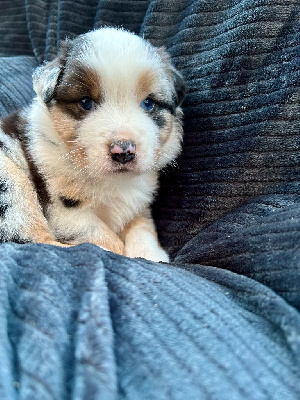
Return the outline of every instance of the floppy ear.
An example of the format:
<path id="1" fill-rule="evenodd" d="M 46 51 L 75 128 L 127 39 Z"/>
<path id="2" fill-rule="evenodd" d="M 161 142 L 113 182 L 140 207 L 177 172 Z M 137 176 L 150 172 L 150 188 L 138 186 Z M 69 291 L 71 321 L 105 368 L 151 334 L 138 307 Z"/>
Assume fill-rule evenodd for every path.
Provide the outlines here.
<path id="1" fill-rule="evenodd" d="M 157 49 L 160 56 L 162 60 L 165 65 L 166 70 L 174 85 L 176 96 L 175 103 L 176 107 L 179 107 L 182 103 L 186 95 L 187 91 L 187 87 L 183 77 L 171 63 L 171 59 L 165 48 L 166 47 L 161 47 Z"/>
<path id="2" fill-rule="evenodd" d="M 52 61 L 44 64 L 36 69 L 33 74 L 33 87 L 36 93 L 45 103 L 49 103 L 53 98 L 57 86 L 64 71 L 66 61 L 69 47 L 69 41 L 65 41 L 62 45 L 59 53 L 57 57 Z"/>
<path id="3" fill-rule="evenodd" d="M 45 103 L 49 103 L 52 99 L 62 70 L 62 68 L 57 59 L 56 59 L 51 62 L 45 64 L 39 67 L 34 71 L 33 78 L 33 87 L 36 93 Z"/>

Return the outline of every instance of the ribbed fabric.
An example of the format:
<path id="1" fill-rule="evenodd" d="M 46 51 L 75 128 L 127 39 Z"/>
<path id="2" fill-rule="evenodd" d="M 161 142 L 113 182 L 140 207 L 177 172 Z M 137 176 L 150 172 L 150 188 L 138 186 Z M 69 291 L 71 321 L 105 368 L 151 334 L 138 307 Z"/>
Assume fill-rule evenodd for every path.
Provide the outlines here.
<path id="1" fill-rule="evenodd" d="M 68 1 L 34 1 L 26 0 L 26 16 L 22 7 L 16 9 L 12 2 L 6 3 L 3 12 L 11 18 L 21 20 L 21 16 L 28 21 L 28 33 L 21 22 L 15 26 L 15 35 L 29 35 L 33 52 L 40 61 L 53 58 L 61 41 L 67 36 L 71 37 L 103 24 L 123 26 L 143 35 L 154 44 L 166 46 L 187 81 L 189 93 L 184 104 L 185 120 L 185 136 L 182 156 L 178 161 L 178 168 L 168 170 L 161 176 L 162 188 L 154 212 L 163 245 L 175 256 L 182 246 L 198 232 L 227 213 L 258 195 L 272 194 L 299 193 L 299 101 L 299 54 L 300 50 L 299 25 L 299 3 L 295 0 L 279 0 L 275 3 L 269 0 L 208 2 L 200 1 L 133 1 L 121 2 L 117 0 L 108 1 L 74 2 L 71 7 Z M 8 47 L 6 41 L 0 41 L 0 54 L 20 54 L 23 50 L 18 41 Z"/>
<path id="2" fill-rule="evenodd" d="M 12 1 L 8 0 L 0 0 L 0 43 L 0 56 L 12 56 L 25 55 L 32 56 L 34 55 L 34 51 L 31 45 L 30 38 L 28 34 L 26 18 L 26 8 L 24 0 L 16 0 Z"/>
<path id="3" fill-rule="evenodd" d="M 139 34 L 158 46 L 165 46 L 172 56 L 173 62 L 185 77 L 189 90 L 183 106 L 185 116 L 183 151 L 175 165 L 161 173 L 161 188 L 153 209 L 161 242 L 171 255 L 174 264 L 166 265 L 128 259 L 102 251 L 94 246 L 84 245 L 68 249 L 59 249 L 47 246 L 1 244 L 0 249 L 0 266 L 2 279 L 0 285 L 0 399 L 113 399 L 290 400 L 299 399 L 300 323 L 296 307 L 300 307 L 300 225 L 299 178 L 300 153 L 299 124 L 300 6 L 298 0 L 126 0 L 71 1 L 67 0 L 0 1 L 0 116 L 30 103 L 33 96 L 31 73 L 36 64 L 54 57 L 62 40 L 104 25 L 122 26 Z"/>
<path id="4" fill-rule="evenodd" d="M 1 274 L 0 297 L 1 339 L 0 394 L 2 400 L 25 399 L 72 399 L 97 400 L 122 399 L 139 400 L 143 398 L 168 400 L 173 399 L 238 399 L 295 400 L 299 393 L 295 360 L 299 355 L 299 341 L 295 335 L 300 326 L 300 319 L 296 311 L 270 290 L 253 280 L 216 268 L 187 266 L 183 268 L 137 260 L 129 260 L 87 244 L 68 249 L 55 248 L 43 245 L 26 245 L 4 244 L 0 248 L 0 266 Z"/>
<path id="5" fill-rule="evenodd" d="M 270 1 L 194 2 L 178 1 L 172 8 L 172 19 L 167 10 L 167 2 L 158 1 L 153 7 L 152 18 L 148 20 L 143 32 L 157 45 L 166 43 L 175 63 L 185 76 L 190 91 L 184 104 L 185 120 L 184 149 L 176 170 L 162 174 L 162 187 L 155 214 L 162 232 L 161 238 L 163 243 L 174 254 L 198 232 L 234 209 L 258 195 L 299 193 L 299 164 L 300 160 L 299 115 L 299 72 L 300 58 L 299 1 Z"/>
<path id="6" fill-rule="evenodd" d="M 16 57 L 0 57 L 0 116 L 6 115 L 15 110 L 28 106 L 33 98 L 34 94 L 32 83 L 32 73 L 38 64 L 34 56 L 18 56 Z"/>
<path id="7" fill-rule="evenodd" d="M 0 396 L 2 400 L 25 399 L 39 400 L 54 399 L 114 399 L 116 391 L 115 368 L 113 349 L 113 340 L 103 265 L 98 249 L 90 254 L 91 247 L 82 247 L 72 252 L 62 252 L 49 246 L 41 247 L 37 245 L 26 246 L 2 245 L 0 251 L 0 265 L 2 277 L 0 288 L 1 339 L 0 344 L 1 363 L 0 370 Z"/>
<path id="8" fill-rule="evenodd" d="M 19 0 L 15 1 L 0 1 L 0 30 L 3 39 L 0 44 L 0 56 L 11 56 L 28 54 L 36 56 L 39 62 L 50 60 L 56 55 L 61 41 L 68 37 L 72 38 L 93 29 L 106 25 L 121 26 L 138 34 L 146 14 L 150 0 L 128 0 L 124 2 L 117 0 L 92 0 L 88 1 L 82 0 L 73 1 L 69 0 Z"/>
<path id="9" fill-rule="evenodd" d="M 177 262 L 207 264 L 227 269 L 254 279 L 273 289 L 294 306 L 300 309 L 300 281 L 299 277 L 300 255 L 300 202 L 299 195 L 277 195 L 275 196 L 263 196 L 233 212 L 228 214 L 198 234 L 180 250 L 175 260 Z"/>

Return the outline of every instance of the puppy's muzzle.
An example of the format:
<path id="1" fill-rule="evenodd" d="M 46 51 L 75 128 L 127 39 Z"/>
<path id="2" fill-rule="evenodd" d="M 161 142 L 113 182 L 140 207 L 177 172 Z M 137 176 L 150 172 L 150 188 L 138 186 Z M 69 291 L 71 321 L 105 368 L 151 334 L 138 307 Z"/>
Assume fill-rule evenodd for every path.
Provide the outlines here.
<path id="1" fill-rule="evenodd" d="M 111 143 L 110 148 L 110 152 L 112 160 L 119 163 L 124 164 L 131 161 L 135 158 L 136 154 L 136 148 L 135 144 L 131 141 L 119 141 Z"/>

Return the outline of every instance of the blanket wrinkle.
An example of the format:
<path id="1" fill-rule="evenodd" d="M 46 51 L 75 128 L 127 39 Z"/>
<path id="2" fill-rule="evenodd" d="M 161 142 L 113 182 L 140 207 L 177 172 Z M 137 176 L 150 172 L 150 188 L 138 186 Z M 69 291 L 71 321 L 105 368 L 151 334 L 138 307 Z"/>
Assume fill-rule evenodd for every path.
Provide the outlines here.
<path id="1" fill-rule="evenodd" d="M 183 150 L 176 163 L 163 171 L 160 177 L 160 190 L 152 209 L 161 243 L 172 256 L 170 265 L 117 256 L 87 243 L 66 249 L 43 245 L 0 243 L 0 398 L 4 400 L 31 399 L 82 400 L 139 399 L 268 400 L 295 400 L 299 398 L 300 325 L 299 308 L 300 231 L 299 170 L 300 157 L 299 120 L 299 62 L 300 40 L 298 0 L 185 0 L 93 0 L 88 2 L 64 0 L 5 0 L 0 2 L 0 116 L 30 104 L 34 95 L 30 76 L 37 65 L 54 57 L 62 41 L 102 26 L 118 26 L 133 31 L 157 46 L 164 46 L 171 55 L 174 64 L 182 73 L 190 90 L 183 104 L 184 118 L 184 135 Z"/>
<path id="2" fill-rule="evenodd" d="M 299 276 L 300 254 L 300 238 L 299 225 L 300 219 L 298 195 L 290 196 L 273 196 L 272 199 L 268 196 L 258 198 L 254 201 L 227 215 L 214 224 L 203 230 L 182 248 L 175 258 L 175 262 L 196 263 L 217 266 L 250 277 L 263 283 L 277 292 L 295 307 L 299 308 Z"/>

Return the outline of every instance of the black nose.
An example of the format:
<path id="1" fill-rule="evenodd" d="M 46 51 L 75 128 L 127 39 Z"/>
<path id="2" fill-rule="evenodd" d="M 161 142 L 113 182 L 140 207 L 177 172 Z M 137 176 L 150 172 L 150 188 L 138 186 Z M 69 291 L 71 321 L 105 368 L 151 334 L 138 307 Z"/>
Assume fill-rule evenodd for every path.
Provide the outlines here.
<path id="1" fill-rule="evenodd" d="M 130 141 L 119 141 L 112 143 L 110 146 L 110 151 L 112 159 L 112 160 L 122 164 L 124 164 L 134 159 L 136 154 L 136 147 L 134 143 Z"/>

